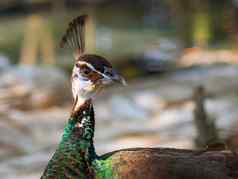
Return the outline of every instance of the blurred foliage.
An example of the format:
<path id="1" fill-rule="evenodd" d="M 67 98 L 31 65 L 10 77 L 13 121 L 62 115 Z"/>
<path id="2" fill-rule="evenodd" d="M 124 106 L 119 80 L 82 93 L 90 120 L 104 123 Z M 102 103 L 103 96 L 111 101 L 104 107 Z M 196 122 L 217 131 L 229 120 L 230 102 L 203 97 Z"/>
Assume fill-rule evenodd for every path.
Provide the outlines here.
<path id="1" fill-rule="evenodd" d="M 3 55 L 5 55 L 11 59 L 13 63 L 16 63 L 18 58 L 19 58 L 20 49 L 23 38 L 24 24 L 22 18 L 17 18 L 19 19 L 14 19 L 10 21 L 8 20 L 10 19 L 3 19 L 1 20 L 0 33 L 1 34 L 0 39 L 0 50 Z"/>
<path id="2" fill-rule="evenodd" d="M 0 40 L 0 49 L 1 53 L 9 57 L 13 63 L 17 63 L 21 54 L 21 50 L 26 29 L 26 21 L 27 17 L 33 14 L 37 14 L 43 17 L 47 21 L 47 25 L 52 35 L 57 56 L 57 64 L 67 69 L 71 69 L 71 60 L 64 61 L 72 56 L 70 51 L 59 49 L 58 43 L 69 21 L 76 16 L 85 13 L 89 14 L 93 19 L 95 35 L 95 40 L 89 43 L 95 43 L 95 48 L 89 48 L 91 53 L 98 53 L 112 60 L 117 60 L 117 63 L 126 63 L 127 59 L 143 58 L 143 55 L 149 51 L 151 47 L 159 49 L 161 38 L 169 38 L 179 42 L 177 48 L 181 50 L 195 46 L 203 48 L 225 48 L 233 46 L 238 42 L 232 38 L 236 34 L 237 24 L 235 16 L 237 10 L 235 4 L 230 1 L 221 0 L 217 1 L 213 0 L 181 0 L 157 1 L 153 0 L 145 1 L 141 0 L 137 1 L 119 1 L 121 2 L 99 0 L 87 2 L 88 1 L 63 0 L 59 1 L 41 0 L 35 1 L 7 1 L 0 2 L 0 18 L 2 14 L 0 31 L 1 35 Z"/>

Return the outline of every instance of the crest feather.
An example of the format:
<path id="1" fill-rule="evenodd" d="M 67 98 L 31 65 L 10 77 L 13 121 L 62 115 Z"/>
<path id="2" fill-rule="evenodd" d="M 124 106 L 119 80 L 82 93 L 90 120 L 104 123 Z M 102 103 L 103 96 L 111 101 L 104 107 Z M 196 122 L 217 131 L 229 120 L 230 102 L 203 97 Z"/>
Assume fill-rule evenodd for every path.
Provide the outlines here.
<path id="1" fill-rule="evenodd" d="M 69 24 L 68 28 L 62 38 L 60 43 L 60 47 L 63 48 L 66 46 L 67 46 L 75 50 L 75 52 L 77 56 L 83 54 L 85 51 L 85 24 L 88 17 L 87 15 L 82 15 L 72 20 Z"/>

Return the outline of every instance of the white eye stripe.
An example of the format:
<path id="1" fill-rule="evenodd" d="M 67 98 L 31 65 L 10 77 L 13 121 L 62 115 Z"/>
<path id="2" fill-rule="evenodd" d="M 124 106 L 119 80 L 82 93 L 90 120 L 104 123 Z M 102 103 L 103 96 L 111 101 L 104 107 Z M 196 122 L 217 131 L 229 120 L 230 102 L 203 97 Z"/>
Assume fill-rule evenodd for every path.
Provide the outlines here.
<path id="1" fill-rule="evenodd" d="M 95 69 L 92 65 L 88 63 L 83 61 L 80 61 L 76 63 L 79 63 L 77 64 L 85 65 L 93 71 L 98 72 L 96 73 L 101 73 Z"/>
<path id="2" fill-rule="evenodd" d="M 77 64 L 84 65 L 85 65 L 90 68 L 90 69 L 94 71 L 95 69 L 92 65 L 86 62 L 82 61 L 78 61 Z"/>
<path id="3" fill-rule="evenodd" d="M 83 65 L 87 65 L 87 67 L 89 67 L 92 71 L 96 72 L 101 75 L 105 78 L 109 79 L 111 78 L 101 72 L 97 70 L 90 64 L 84 61 L 79 61 L 76 63 Z"/>

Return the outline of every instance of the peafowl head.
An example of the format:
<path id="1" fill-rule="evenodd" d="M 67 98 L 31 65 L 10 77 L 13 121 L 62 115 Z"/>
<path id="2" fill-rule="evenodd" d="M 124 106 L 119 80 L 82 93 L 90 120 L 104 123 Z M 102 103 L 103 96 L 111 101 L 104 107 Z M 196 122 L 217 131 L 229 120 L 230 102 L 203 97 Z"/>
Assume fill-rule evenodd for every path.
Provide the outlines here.
<path id="1" fill-rule="evenodd" d="M 75 101 L 84 101 L 90 99 L 95 96 L 95 94 L 105 86 L 113 83 L 114 82 L 118 82 L 124 85 L 126 84 L 124 78 L 120 75 L 113 69 L 111 64 L 104 58 L 100 56 L 96 55 L 85 54 L 85 23 L 88 17 L 87 15 L 83 15 L 76 18 L 70 23 L 68 28 L 62 39 L 61 43 L 61 47 L 67 46 L 73 48 L 74 50 L 75 65 L 74 65 L 72 74 L 71 78 L 72 88 L 73 97 Z"/>
<path id="2" fill-rule="evenodd" d="M 83 55 L 77 60 L 75 64 L 73 69 L 71 81 L 72 83 L 72 91 L 74 99 L 78 96 L 78 97 L 82 97 L 86 99 L 92 98 L 98 91 L 104 87 L 104 86 L 109 85 L 114 82 L 125 84 L 125 81 L 122 76 L 117 73 L 112 67 L 110 63 L 104 58 L 96 55 Z"/>

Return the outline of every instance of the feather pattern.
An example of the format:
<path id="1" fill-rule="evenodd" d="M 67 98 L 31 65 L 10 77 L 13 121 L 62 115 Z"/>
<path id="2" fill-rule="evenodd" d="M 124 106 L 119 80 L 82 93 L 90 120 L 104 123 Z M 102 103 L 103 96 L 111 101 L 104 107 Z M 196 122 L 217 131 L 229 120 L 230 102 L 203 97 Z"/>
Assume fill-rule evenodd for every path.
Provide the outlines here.
<path id="1" fill-rule="evenodd" d="M 73 114 L 72 115 L 67 125 L 64 130 L 64 135 L 63 133 L 62 139 L 57 149 L 52 158 L 49 162 L 41 178 L 42 179 L 55 179 L 66 178 L 73 179 L 71 178 L 79 179 L 83 179 L 87 178 L 89 179 L 93 178 L 94 174 L 93 170 L 91 168 L 91 162 L 96 156 L 93 144 L 94 126 L 94 114 L 92 105 L 89 100 L 82 105 L 80 109 Z"/>
<path id="2" fill-rule="evenodd" d="M 64 34 L 62 39 L 60 43 L 60 47 L 63 48 L 66 46 L 67 46 L 73 49 L 79 54 L 83 54 L 85 51 L 85 24 L 86 20 L 88 17 L 87 15 L 83 15 L 74 19 L 70 22 L 67 30 L 65 34 Z"/>
<path id="3" fill-rule="evenodd" d="M 85 65 L 100 74 L 105 74 L 107 68 L 112 69 L 111 64 L 105 59 L 96 55 L 84 54 L 85 47 L 84 30 L 86 16 L 84 15 L 73 20 L 70 24 L 61 42 L 61 47 L 68 46 L 75 49 L 77 54 L 76 62 L 72 76 L 72 81 L 74 100 L 74 106 L 68 123 L 65 128 L 63 136 L 59 145 L 55 153 L 49 162 L 41 178 L 42 179 L 146 179 L 207 179 L 224 179 L 237 178 L 238 170 L 232 167 L 238 166 L 237 156 L 234 159 L 234 154 L 230 153 L 224 153 L 217 151 L 211 153 L 204 151 L 203 152 L 197 151 L 181 150 L 175 149 L 143 148 L 127 149 L 116 151 L 100 156 L 96 154 L 93 141 L 95 121 L 92 100 L 90 96 L 98 88 L 88 89 L 97 83 L 95 76 L 87 75 L 91 82 L 82 82 L 86 80 L 79 77 L 80 70 L 77 66 Z M 78 93 L 79 88 L 88 94 Z M 114 75 L 114 80 L 119 78 Z M 230 172 L 231 168 L 235 171 Z"/>

